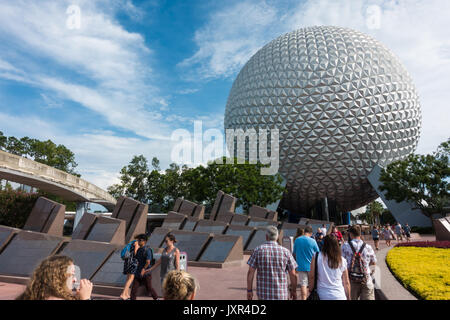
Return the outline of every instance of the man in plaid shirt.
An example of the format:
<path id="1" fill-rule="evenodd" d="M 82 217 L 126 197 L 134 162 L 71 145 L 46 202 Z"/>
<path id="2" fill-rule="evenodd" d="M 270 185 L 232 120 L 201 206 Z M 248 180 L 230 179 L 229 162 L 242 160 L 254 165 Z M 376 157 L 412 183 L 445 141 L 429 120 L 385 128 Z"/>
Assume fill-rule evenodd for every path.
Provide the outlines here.
<path id="1" fill-rule="evenodd" d="M 253 283 L 254 275 L 257 269 L 257 295 L 260 300 L 289 300 L 288 273 L 291 281 L 291 286 L 290 295 L 294 301 L 297 299 L 296 292 L 297 283 L 296 270 L 297 264 L 290 251 L 277 243 L 278 236 L 278 232 L 277 228 L 273 226 L 268 226 L 266 233 L 266 242 L 254 249 L 252 254 L 248 261 L 249 269 L 247 276 L 247 299 L 252 301 L 253 295 Z"/>

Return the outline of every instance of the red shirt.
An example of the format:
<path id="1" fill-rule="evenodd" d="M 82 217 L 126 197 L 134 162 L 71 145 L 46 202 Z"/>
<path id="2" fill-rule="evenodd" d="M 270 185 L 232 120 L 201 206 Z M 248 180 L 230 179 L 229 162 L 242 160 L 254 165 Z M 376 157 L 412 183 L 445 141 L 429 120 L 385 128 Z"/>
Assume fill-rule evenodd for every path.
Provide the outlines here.
<path id="1" fill-rule="evenodd" d="M 338 241 L 342 241 L 343 239 L 343 237 L 340 231 L 335 232 L 331 233 L 333 235 L 337 238 Z"/>

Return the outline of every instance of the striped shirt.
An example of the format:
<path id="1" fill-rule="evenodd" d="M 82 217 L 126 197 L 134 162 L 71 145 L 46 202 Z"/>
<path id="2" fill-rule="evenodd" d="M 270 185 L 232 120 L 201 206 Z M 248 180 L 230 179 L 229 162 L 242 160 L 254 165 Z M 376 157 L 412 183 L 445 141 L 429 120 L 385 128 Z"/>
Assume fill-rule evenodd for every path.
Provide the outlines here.
<path id="1" fill-rule="evenodd" d="M 274 241 L 268 241 L 254 249 L 252 254 L 247 263 L 251 267 L 257 270 L 257 295 L 260 300 L 289 300 L 288 279 L 288 272 L 296 268 L 297 264 L 290 251 Z"/>

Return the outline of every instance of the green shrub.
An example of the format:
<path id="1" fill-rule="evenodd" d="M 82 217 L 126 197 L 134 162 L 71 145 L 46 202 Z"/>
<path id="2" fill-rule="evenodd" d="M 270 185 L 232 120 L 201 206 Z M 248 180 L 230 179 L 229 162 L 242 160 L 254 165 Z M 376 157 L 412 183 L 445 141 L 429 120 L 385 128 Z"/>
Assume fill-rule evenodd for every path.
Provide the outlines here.
<path id="1" fill-rule="evenodd" d="M 40 195 L 36 193 L 28 193 L 20 191 L 10 190 L 2 190 L 0 193 L 0 225 L 3 225 L 18 228 L 23 228 L 28 217 L 36 201 Z"/>

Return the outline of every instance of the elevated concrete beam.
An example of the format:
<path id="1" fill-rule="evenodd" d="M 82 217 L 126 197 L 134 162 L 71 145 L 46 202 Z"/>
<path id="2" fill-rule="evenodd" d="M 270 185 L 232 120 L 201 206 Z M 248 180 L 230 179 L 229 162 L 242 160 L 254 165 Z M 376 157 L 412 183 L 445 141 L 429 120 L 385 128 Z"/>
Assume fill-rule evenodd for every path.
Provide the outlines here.
<path id="1" fill-rule="evenodd" d="M 85 180 L 65 172 L 29 159 L 15 155 L 0 150 L 0 179 L 3 179 L 31 186 L 50 193 L 60 196 L 66 200 L 80 202 L 94 202 L 103 205 L 108 209 L 112 209 L 116 203 L 116 199 L 106 191 L 92 184 Z"/>

